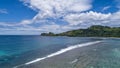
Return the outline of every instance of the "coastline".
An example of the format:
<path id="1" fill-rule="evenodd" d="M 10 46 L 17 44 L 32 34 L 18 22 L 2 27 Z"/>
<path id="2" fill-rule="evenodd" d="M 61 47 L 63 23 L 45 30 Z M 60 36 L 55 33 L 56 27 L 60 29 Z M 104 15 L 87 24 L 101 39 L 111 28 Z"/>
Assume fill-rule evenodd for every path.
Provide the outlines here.
<path id="1" fill-rule="evenodd" d="M 38 58 L 32 61 L 31 61 L 24 64 L 23 64 L 16 66 L 14 68 L 24 68 L 25 67 L 25 68 L 32 68 L 32 67 L 29 67 L 30 66 L 36 64 L 36 63 L 41 63 L 44 62 L 44 60 L 46 60 L 46 59 L 50 59 L 57 56 L 61 56 L 63 54 L 68 52 L 70 52 L 75 50 L 81 48 L 81 47 L 86 47 L 90 45 L 95 45 L 95 44 L 101 43 L 102 41 L 87 42 L 87 43 L 83 43 L 83 44 L 77 44 L 78 45 L 71 46 L 60 50 L 47 56 L 41 58 Z M 77 60 L 72 61 L 71 63 L 73 63 L 76 62 Z M 36 66 L 35 68 L 37 68 Z M 78 54 L 79 55 L 79 54 Z M 28 66 L 28 67 L 27 67 Z"/>
<path id="2" fill-rule="evenodd" d="M 104 37 L 100 36 L 102 37 L 96 36 L 45 36 L 46 37 L 82 37 L 95 38 L 120 38 L 120 37 Z M 41 34 L 40 36 L 42 36 Z M 44 36 L 43 36 L 43 37 L 44 37 Z"/>
<path id="3" fill-rule="evenodd" d="M 113 48 L 116 46 L 120 47 L 118 46 L 119 44 L 119 39 L 115 38 L 109 39 L 111 38 L 99 37 L 91 37 L 87 38 L 89 37 L 84 38 L 86 37 L 82 37 L 79 39 L 80 38 L 76 38 L 74 39 L 81 41 L 85 41 L 80 43 L 70 44 L 66 45 L 65 49 L 64 47 L 59 49 L 59 48 L 52 52 L 50 52 L 47 54 L 43 56 L 40 55 L 41 54 L 39 50 L 37 51 L 25 52 L 27 53 L 19 55 L 17 59 L 15 61 L 19 60 L 17 61 L 21 60 L 22 63 L 14 63 L 13 66 L 10 67 L 13 68 L 13 67 L 16 68 L 39 68 L 43 65 L 45 66 L 45 62 L 47 65 L 48 66 L 49 66 L 49 62 L 50 64 L 50 66 L 57 65 L 56 61 L 57 62 L 60 62 L 57 64 L 60 64 L 65 63 L 63 62 L 65 60 L 66 63 L 66 60 L 68 64 L 68 61 L 67 60 L 70 60 L 69 63 L 70 64 L 73 64 L 77 62 L 79 60 L 76 58 L 82 55 L 80 54 L 85 53 L 88 55 L 90 54 L 88 52 L 88 54 L 85 52 L 82 51 L 82 53 L 81 52 L 82 48 L 84 51 L 87 51 L 91 49 L 95 51 L 98 49 L 93 47 L 99 47 L 99 45 L 102 46 L 99 44 L 104 43 L 105 43 L 103 48 L 108 48 L 108 49 L 104 49 L 107 50 L 109 50 L 109 48 L 110 47 L 114 47 Z M 65 59 L 63 61 L 60 60 L 62 59 L 57 58 L 55 62 L 54 59 L 56 57 L 61 57 Z M 67 40 L 70 39 L 72 39 L 72 40 L 69 41 L 74 41 L 73 38 L 71 37 L 72 38 L 66 37 L 65 38 L 67 38 Z M 28 59 L 28 61 L 22 62 L 21 58 L 22 59 Z M 108 43 L 109 44 L 111 45 L 112 43 L 112 46 L 111 46 L 106 47 Z M 71 59 L 71 56 L 75 56 L 75 58 L 73 59 Z M 56 41 L 56 38 L 59 39 L 59 37 L 56 37 L 55 39 Z M 53 38 L 55 37 L 47 37 L 49 38 Z M 36 56 L 33 55 L 35 52 Z M 65 56 L 64 56 L 65 54 L 69 54 Z M 53 59 L 54 60 L 50 61 L 49 60 Z M 56 67 L 50 67 L 52 68 L 56 68 Z M 57 40 L 58 42 L 61 40 Z M 28 55 L 30 56 L 26 56 L 26 54 Z M 85 59 L 86 59 L 85 57 L 82 61 Z M 44 67 L 42 68 L 48 68 L 46 67 Z M 57 68 L 59 68 L 59 67 L 61 68 L 60 66 L 58 67 Z M 65 37 L 61 38 L 63 39 Z M 88 49 L 88 50 L 86 49 L 87 47 Z M 78 51 L 75 50 L 79 50 L 80 51 Z M 71 52 L 70 53 L 70 54 L 67 53 Z M 65 68 L 67 68 L 66 65 Z M 43 38 L 45 37 L 40 37 Z M 73 51 L 77 51 L 76 52 L 75 52 Z M 33 57 L 35 58 L 30 58 Z M 51 63 L 54 62 L 56 63 Z M 99 54 L 98 52 L 97 54 Z M 37 55 L 38 53 L 39 55 Z M 47 59 L 48 61 L 46 61 Z M 42 64 L 43 62 L 44 64 Z M 67 65 L 69 66 L 71 65 Z M 82 39 L 83 38 L 85 39 Z M 86 41 L 87 40 L 89 41 Z M 118 42 L 118 45 L 117 44 Z M 88 48 L 89 47 L 91 48 Z M 29 67 L 30 66 L 32 67 Z M 36 67 L 33 67 L 34 66 Z"/>
<path id="4" fill-rule="evenodd" d="M 85 46 L 76 48 L 72 50 L 66 52 L 59 55 L 54 56 L 43 60 L 41 61 L 40 61 L 27 65 L 24 64 L 23 66 L 17 68 L 104 68 L 102 67 L 107 68 L 119 68 L 120 66 L 120 60 L 119 62 L 120 54 L 120 49 L 119 42 L 120 44 L 119 40 L 113 39 L 106 39 L 108 40 L 103 40 L 103 42 L 95 44 L 93 44 L 89 46 Z M 115 43 L 117 44 L 114 44 Z M 117 64 L 114 64 L 115 63 Z"/>

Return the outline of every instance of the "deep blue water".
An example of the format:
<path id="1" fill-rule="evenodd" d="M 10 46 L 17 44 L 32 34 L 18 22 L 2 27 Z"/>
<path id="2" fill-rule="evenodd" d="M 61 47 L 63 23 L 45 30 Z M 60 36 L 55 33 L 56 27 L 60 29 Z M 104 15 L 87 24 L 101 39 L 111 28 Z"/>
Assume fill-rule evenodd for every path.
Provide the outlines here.
<path id="1" fill-rule="evenodd" d="M 45 37 L 39 36 L 0 36 L 0 68 L 11 68 L 17 65 L 19 65 L 27 62 L 32 60 L 36 58 L 42 57 L 57 51 L 63 48 L 65 48 L 72 45 L 84 43 L 94 41 L 99 40 L 101 39 L 95 38 L 79 37 L 60 37 L 62 36 L 56 37 L 47 37 L 43 36 Z"/>

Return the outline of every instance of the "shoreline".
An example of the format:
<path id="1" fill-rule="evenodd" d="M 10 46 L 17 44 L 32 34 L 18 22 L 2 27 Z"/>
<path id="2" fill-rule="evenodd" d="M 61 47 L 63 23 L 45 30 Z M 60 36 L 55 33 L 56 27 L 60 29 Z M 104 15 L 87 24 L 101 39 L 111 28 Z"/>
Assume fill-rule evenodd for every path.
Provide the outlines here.
<path id="1" fill-rule="evenodd" d="M 79 44 L 65 48 L 58 51 L 54 53 L 53 53 L 41 58 L 37 58 L 37 59 L 31 61 L 24 64 L 19 65 L 12 68 L 19 68 L 20 67 L 21 68 L 23 66 L 28 66 L 35 63 L 39 62 L 43 60 L 47 60 L 46 59 L 54 57 L 65 53 L 75 49 L 87 46 L 92 45 L 93 45 L 103 42 L 101 41 L 93 41 L 95 42 L 90 42 Z M 73 62 L 75 62 L 74 60 Z"/>
<path id="2" fill-rule="evenodd" d="M 85 36 L 42 36 L 44 37 L 81 37 L 94 38 L 120 38 L 120 37 L 105 37 L 93 36 L 87 36 L 89 37 Z M 43 35 L 39 35 L 41 36 Z"/>

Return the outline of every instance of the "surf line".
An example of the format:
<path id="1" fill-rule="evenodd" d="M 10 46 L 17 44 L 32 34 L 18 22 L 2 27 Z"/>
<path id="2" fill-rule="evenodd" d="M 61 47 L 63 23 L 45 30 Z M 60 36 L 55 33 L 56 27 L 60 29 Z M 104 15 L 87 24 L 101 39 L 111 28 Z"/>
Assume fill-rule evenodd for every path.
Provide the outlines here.
<path id="1" fill-rule="evenodd" d="M 60 50 L 47 56 L 40 58 L 38 58 L 32 61 L 26 63 L 23 65 L 29 65 L 36 62 L 41 61 L 45 59 L 53 57 L 61 54 L 69 51 L 77 48 L 91 45 L 96 44 L 101 42 L 103 41 L 96 41 L 92 42 L 89 42 L 81 44 L 73 45 L 75 46 L 70 46 L 66 48 Z M 13 68 L 18 68 L 20 66 L 16 66 Z"/>

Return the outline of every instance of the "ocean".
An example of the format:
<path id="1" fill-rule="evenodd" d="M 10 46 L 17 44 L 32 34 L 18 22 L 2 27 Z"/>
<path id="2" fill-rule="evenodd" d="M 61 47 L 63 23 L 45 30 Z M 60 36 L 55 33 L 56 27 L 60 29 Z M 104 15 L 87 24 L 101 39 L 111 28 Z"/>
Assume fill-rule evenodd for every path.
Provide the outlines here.
<path id="1" fill-rule="evenodd" d="M 112 66 L 116 66 L 116 68 L 120 65 L 120 61 L 117 60 L 120 60 L 120 39 L 118 38 L 106 38 L 88 37 L 73 37 L 59 36 L 55 37 L 49 36 L 37 36 L 32 35 L 26 36 L 12 35 L 14 36 L 8 35 L 9 36 L 5 35 L 7 36 L 0 36 L 0 68 L 22 68 L 22 66 L 27 65 L 29 65 L 40 61 L 45 59 L 54 57 L 55 56 L 60 55 L 66 52 L 68 52 L 75 49 L 85 47 L 83 48 L 88 48 L 89 46 L 89 49 L 85 49 L 87 53 L 85 54 L 90 54 L 91 52 L 93 53 L 93 55 L 96 53 L 100 53 L 101 55 L 99 58 L 98 56 L 97 59 L 102 59 L 99 62 L 101 64 L 97 65 L 104 66 L 106 65 L 106 67 L 99 67 L 102 68 L 111 68 L 109 67 L 109 63 L 108 61 L 114 65 Z M 100 68 L 98 67 L 94 67 L 96 64 L 95 65 L 93 64 L 93 67 L 86 65 L 84 68 Z M 94 54 L 94 52 L 91 51 L 87 52 L 88 50 L 92 49 L 93 47 L 95 52 Z M 95 49 L 94 46 L 99 46 Z M 100 51 L 96 51 L 96 49 L 98 48 L 99 50 Z M 113 61 L 109 61 L 113 59 L 115 60 Z M 103 60 L 102 58 L 104 57 L 105 60 Z M 93 57 L 95 58 L 91 58 L 93 59 L 94 59 L 97 57 Z M 26 68 L 30 68 L 28 67 L 23 67 Z M 44 68 L 48 68 L 46 67 L 41 67 Z M 99 61 L 97 61 L 94 62 L 94 63 L 97 62 Z M 90 55 L 91 57 L 92 55 L 92 54 Z M 88 62 L 89 60 L 89 59 L 87 60 Z M 104 63 L 107 62 L 107 64 Z M 63 68 L 62 66 L 64 65 L 60 66 Z M 82 52 L 84 53 L 83 50 Z M 33 67 L 36 68 L 38 67 Z M 91 60 L 90 58 L 90 62 Z M 74 60 L 73 62 L 75 62 Z M 56 66 L 55 68 L 57 68 Z"/>

